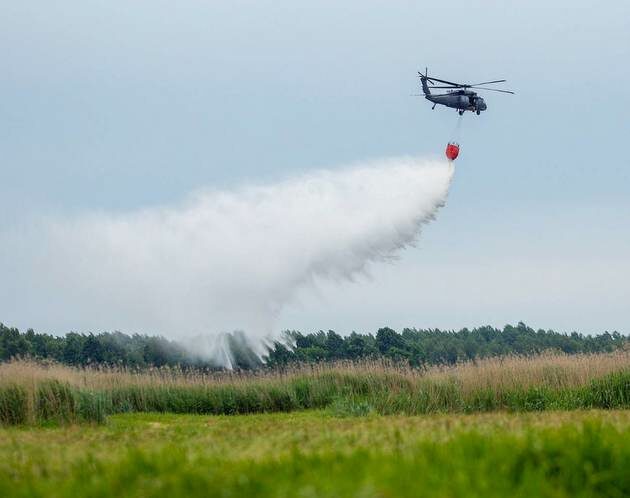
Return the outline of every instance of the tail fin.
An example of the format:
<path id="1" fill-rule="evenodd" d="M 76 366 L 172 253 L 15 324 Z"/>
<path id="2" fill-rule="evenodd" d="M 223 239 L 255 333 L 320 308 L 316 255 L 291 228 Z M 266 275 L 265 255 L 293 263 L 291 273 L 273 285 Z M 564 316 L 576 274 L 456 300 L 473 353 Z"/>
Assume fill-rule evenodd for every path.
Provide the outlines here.
<path id="1" fill-rule="evenodd" d="M 423 92 L 426 96 L 431 95 L 431 93 L 427 83 L 428 79 L 428 68 L 425 68 L 425 72 L 424 74 L 419 71 L 418 72 L 419 75 L 421 79 L 421 81 Z"/>
<path id="2" fill-rule="evenodd" d="M 425 95 L 431 95 L 431 93 L 427 83 L 427 78 L 423 76 L 421 76 L 421 82 L 423 91 Z"/>

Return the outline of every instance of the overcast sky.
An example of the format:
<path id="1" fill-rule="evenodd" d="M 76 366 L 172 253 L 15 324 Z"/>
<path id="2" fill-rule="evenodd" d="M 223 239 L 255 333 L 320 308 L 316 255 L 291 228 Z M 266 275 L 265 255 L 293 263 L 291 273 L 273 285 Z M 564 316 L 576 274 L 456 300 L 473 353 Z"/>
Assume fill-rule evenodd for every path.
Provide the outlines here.
<path id="1" fill-rule="evenodd" d="M 62 216 L 91 211 L 119 212 L 176 202 L 194 190 L 273 181 L 308 171 L 384 156 L 441 156 L 458 118 L 455 112 L 409 96 L 420 91 L 416 71 L 426 66 L 437 77 L 466 82 L 505 78 L 517 95 L 485 94 L 488 110 L 479 117 L 466 113 L 461 132 L 461 153 L 447 205 L 425 231 L 418 247 L 405 252 L 397 263 L 374 267 L 371 279 L 343 285 L 322 284 L 319 294 L 307 291 L 280 316 L 278 328 L 374 331 L 382 325 L 450 328 L 522 321 L 537 327 L 596 332 L 615 329 L 630 334 L 630 161 L 624 148 L 630 136 L 630 4 L 626 1 L 456 1 L 426 3 L 394 0 L 328 1 L 78 1 L 50 2 L 0 2 L 0 229 L 23 226 L 43 213 Z M 0 301 L 0 322 L 58 332 L 59 322 L 32 319 L 27 303 L 7 307 Z"/>

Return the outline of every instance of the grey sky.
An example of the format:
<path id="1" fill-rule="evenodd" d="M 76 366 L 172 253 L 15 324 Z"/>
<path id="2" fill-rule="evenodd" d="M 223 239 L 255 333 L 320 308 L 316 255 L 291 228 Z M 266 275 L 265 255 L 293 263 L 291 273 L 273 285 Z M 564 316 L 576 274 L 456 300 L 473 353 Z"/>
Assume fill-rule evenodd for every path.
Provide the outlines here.
<path id="1" fill-rule="evenodd" d="M 452 80 L 475 81 L 505 77 L 517 96 L 487 93 L 488 111 L 480 117 L 466 114 L 461 134 L 462 151 L 447 206 L 425 233 L 418 248 L 405 253 L 397 265 L 374 268 L 371 282 L 334 287 L 326 284 L 319 296 L 309 293 L 282 315 L 278 326 L 307 329 L 374 330 L 380 325 L 450 327 L 523 320 L 533 325 L 591 332 L 611 328 L 630 333 L 627 297 L 630 293 L 630 163 L 624 150 L 629 134 L 630 3 L 623 1 L 442 2 L 378 1 L 343 2 L 235 1 L 226 2 L 100 1 L 32 2 L 27 1 L 0 3 L 0 227 L 23 225 L 42 213 L 119 211 L 172 202 L 201 187 L 221 187 L 284 178 L 295 173 L 359 160 L 402 155 L 441 155 L 456 123 L 456 113 L 408 96 L 419 91 L 416 71 L 428 65 L 430 73 Z M 27 307 L 0 305 L 0 320 L 23 327 L 35 326 L 57 332 L 58 323 L 31 322 Z"/>

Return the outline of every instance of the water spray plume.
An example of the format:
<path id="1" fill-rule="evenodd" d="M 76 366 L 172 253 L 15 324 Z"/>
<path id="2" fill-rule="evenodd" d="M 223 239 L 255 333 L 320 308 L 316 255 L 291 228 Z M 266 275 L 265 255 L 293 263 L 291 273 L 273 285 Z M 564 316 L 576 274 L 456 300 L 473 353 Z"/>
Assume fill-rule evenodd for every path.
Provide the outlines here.
<path id="1" fill-rule="evenodd" d="M 38 223 L 19 236 L 6 234 L 8 257 L 0 260 L 0 271 L 11 270 L 9 283 L 5 280 L 0 296 L 3 303 L 20 303 L 22 317 L 33 321 L 28 325 L 50 330 L 119 330 L 162 335 L 191 344 L 196 353 L 230 368 L 233 360 L 232 348 L 240 345 L 258 355 L 264 354 L 266 341 L 275 338 L 274 320 L 301 287 L 312 285 L 315 279 L 350 280 L 368 269 L 371 263 L 393 259 L 400 250 L 415 243 L 423 224 L 433 219 L 437 210 L 444 204 L 453 173 L 452 163 L 403 158 L 362 164 L 340 170 L 322 171 L 273 184 L 248 186 L 228 191 L 206 191 L 197 193 L 179 206 L 156 207 L 123 214 L 90 214 Z M 5 319 L 12 319 L 13 308 L 0 309 Z M 245 331 L 237 335 L 223 336 L 236 330 Z"/>

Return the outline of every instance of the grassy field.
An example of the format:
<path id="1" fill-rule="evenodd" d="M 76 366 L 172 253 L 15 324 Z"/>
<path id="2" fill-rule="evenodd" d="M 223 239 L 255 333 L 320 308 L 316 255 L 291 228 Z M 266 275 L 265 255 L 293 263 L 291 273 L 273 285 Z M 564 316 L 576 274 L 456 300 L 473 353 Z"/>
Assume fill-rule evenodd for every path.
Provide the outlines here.
<path id="1" fill-rule="evenodd" d="M 320 365 L 282 371 L 207 374 L 164 369 L 136 372 L 112 369 L 80 369 L 23 361 L 0 364 L 0 497 L 159 497 L 388 497 L 599 496 L 630 496 L 630 409 L 630 370 L 630 351 L 607 354 L 569 356 L 550 353 L 531 358 L 496 358 L 449 367 L 419 370 L 379 363 Z"/>
<path id="2" fill-rule="evenodd" d="M 630 495 L 630 411 L 606 410 L 509 414 L 503 413 L 465 415 L 385 416 L 339 417 L 331 410 L 237 416 L 150 414 L 123 414 L 110 417 L 105 425 L 73 425 L 50 428 L 6 427 L 0 430 L 0 496 L 22 497 L 119 496 L 142 497 L 346 497 L 543 496 L 556 497 L 599 496 L 621 497 Z"/>
<path id="3" fill-rule="evenodd" d="M 6 425 L 93 422 L 103 423 L 108 415 L 133 412 L 156 412 L 192 414 L 236 414 L 286 412 L 309 409 L 333 408 L 341 415 L 358 415 L 370 413 L 389 414 L 468 413 L 498 411 L 532 411 L 630 407 L 630 351 L 619 351 L 608 354 L 566 356 L 558 354 L 547 354 L 531 358 L 512 357 L 491 359 L 449 367 L 420 370 L 378 363 L 305 366 L 286 372 L 273 371 L 207 374 L 166 369 L 138 372 L 103 369 L 74 369 L 57 365 L 46 365 L 25 361 L 0 364 L 0 423 Z"/>

